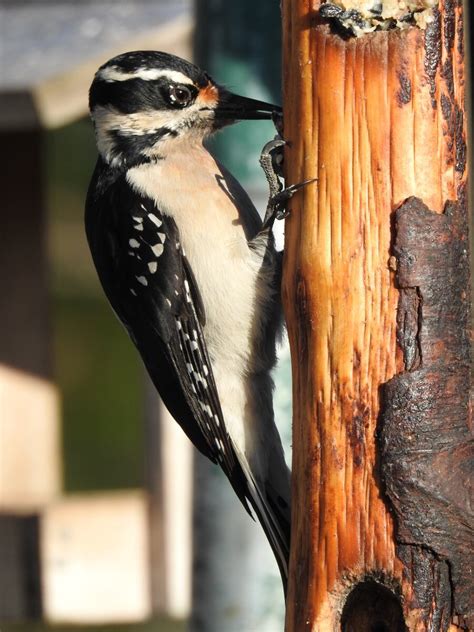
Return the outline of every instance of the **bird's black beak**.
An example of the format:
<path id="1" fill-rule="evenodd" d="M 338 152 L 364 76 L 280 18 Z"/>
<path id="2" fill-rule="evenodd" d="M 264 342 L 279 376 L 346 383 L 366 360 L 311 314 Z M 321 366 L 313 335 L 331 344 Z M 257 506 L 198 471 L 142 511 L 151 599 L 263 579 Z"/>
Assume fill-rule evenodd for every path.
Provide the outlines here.
<path id="1" fill-rule="evenodd" d="M 273 113 L 282 113 L 282 108 L 279 106 L 233 94 L 224 89 L 219 88 L 219 101 L 217 106 L 214 111 L 215 119 L 217 124 L 225 125 L 240 120 L 248 120 L 271 119 Z"/>

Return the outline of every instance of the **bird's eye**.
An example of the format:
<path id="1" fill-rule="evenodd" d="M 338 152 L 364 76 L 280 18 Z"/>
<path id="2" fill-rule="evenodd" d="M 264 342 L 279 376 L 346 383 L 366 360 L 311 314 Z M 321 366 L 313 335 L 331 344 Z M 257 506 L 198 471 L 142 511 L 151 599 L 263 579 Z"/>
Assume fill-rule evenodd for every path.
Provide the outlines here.
<path id="1" fill-rule="evenodd" d="M 191 102 L 193 95 L 191 91 L 187 86 L 181 85 L 170 85 L 168 91 L 168 95 L 169 101 L 172 106 L 182 108 L 187 106 Z"/>

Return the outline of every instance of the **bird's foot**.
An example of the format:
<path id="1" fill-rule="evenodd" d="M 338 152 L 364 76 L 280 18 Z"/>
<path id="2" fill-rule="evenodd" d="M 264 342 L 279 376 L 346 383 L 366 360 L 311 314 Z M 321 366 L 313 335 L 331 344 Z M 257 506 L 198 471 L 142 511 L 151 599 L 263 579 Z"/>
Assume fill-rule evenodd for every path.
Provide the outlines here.
<path id="1" fill-rule="evenodd" d="M 289 211 L 286 207 L 287 203 L 296 192 L 308 184 L 317 180 L 311 179 L 284 188 L 283 183 L 283 170 L 284 146 L 288 144 L 282 137 L 283 129 L 283 119 L 281 113 L 274 113 L 272 118 L 276 129 L 278 133 L 276 137 L 265 145 L 262 150 L 260 158 L 260 164 L 265 174 L 269 187 L 269 200 L 267 206 L 262 228 L 264 229 L 272 226 L 275 220 L 285 219 L 288 215 Z"/>
<path id="2" fill-rule="evenodd" d="M 268 203 L 262 228 L 271 227 L 275 220 L 285 219 L 289 215 L 290 211 L 287 207 L 287 203 L 296 192 L 311 183 L 316 181 L 318 179 L 314 178 L 295 184 L 291 185 L 283 189 L 271 197 L 270 198 Z"/>
<path id="3" fill-rule="evenodd" d="M 263 170 L 269 186 L 269 195 L 270 199 L 282 191 L 283 187 L 282 180 L 283 176 L 282 172 L 283 156 L 283 148 L 286 143 L 283 139 L 277 137 L 267 143 L 266 143 L 262 150 L 260 157 L 260 164 Z"/>

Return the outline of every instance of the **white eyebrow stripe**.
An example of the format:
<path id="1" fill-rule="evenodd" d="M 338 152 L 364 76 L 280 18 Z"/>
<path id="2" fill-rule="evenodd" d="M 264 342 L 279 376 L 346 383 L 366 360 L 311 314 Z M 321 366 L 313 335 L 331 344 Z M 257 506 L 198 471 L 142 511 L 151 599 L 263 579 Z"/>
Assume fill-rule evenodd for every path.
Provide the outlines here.
<path id="1" fill-rule="evenodd" d="M 193 81 L 189 77 L 178 71 L 155 68 L 138 68 L 135 72 L 129 73 L 121 71 L 118 66 L 111 66 L 103 69 L 97 75 L 98 78 L 107 82 L 125 81 L 130 79 L 155 80 L 164 77 L 176 82 L 193 85 Z"/>
<path id="2" fill-rule="evenodd" d="M 171 112 L 154 110 L 150 111 L 141 111 L 129 114 L 124 114 L 109 106 L 96 106 L 92 111 L 93 117 L 97 124 L 97 129 L 106 132 L 113 130 L 118 130 L 123 135 L 141 135 L 151 133 L 155 133 L 163 127 L 173 128 L 173 126 L 176 122 L 176 112 Z"/>

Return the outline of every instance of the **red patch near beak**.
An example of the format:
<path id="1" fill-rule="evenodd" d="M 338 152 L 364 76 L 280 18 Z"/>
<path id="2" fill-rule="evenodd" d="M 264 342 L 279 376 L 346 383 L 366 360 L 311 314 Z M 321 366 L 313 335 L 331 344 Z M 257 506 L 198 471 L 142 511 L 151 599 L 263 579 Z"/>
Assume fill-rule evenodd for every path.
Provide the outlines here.
<path id="1" fill-rule="evenodd" d="M 218 89 L 212 84 L 208 82 L 208 85 L 201 89 L 199 93 L 199 100 L 207 105 L 216 105 L 218 100 Z"/>

